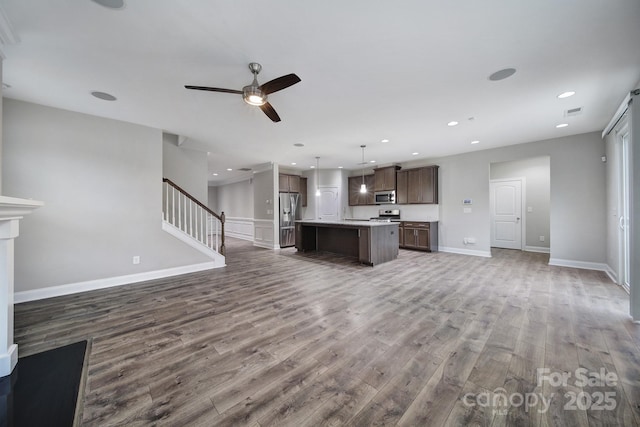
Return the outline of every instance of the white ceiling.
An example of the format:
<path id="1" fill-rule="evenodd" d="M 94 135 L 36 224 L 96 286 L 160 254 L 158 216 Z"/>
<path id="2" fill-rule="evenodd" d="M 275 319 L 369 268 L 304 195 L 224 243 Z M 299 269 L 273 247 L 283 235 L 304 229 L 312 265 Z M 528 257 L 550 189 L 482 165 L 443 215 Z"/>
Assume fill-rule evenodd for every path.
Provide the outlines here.
<path id="1" fill-rule="evenodd" d="M 205 0 L 127 0 L 123 10 L 110 10 L 89 0 L 0 0 L 19 42 L 4 48 L 4 82 L 10 85 L 4 96 L 149 126 L 187 137 L 184 147 L 208 151 L 212 182 L 237 178 L 237 169 L 271 161 L 307 170 L 319 155 L 321 168 L 359 169 L 362 144 L 366 144 L 365 158 L 383 164 L 447 155 L 587 132 L 602 130 L 628 91 L 640 80 L 640 0 L 563 0 L 511 1 L 507 0 L 405 1 L 352 0 L 346 1 L 253 0 L 233 1 Z M 262 64 L 261 83 L 288 73 L 296 73 L 303 81 L 268 98 L 283 120 L 274 124 L 257 108 L 246 105 L 239 95 L 185 90 L 184 84 L 240 89 L 253 79 L 246 65 L 253 60 Z M 508 66 L 518 69 L 515 75 L 503 81 L 490 81 L 487 76 Z M 97 89 L 117 96 L 116 102 L 100 101 L 89 94 Z M 566 109 L 583 107 L 581 116 L 564 117 Z M 558 99 L 557 94 L 570 90 L 577 92 L 572 98 Z M 452 119 L 461 123 L 456 127 L 446 126 Z M 563 122 L 570 125 L 560 130 L 554 126 Z"/>

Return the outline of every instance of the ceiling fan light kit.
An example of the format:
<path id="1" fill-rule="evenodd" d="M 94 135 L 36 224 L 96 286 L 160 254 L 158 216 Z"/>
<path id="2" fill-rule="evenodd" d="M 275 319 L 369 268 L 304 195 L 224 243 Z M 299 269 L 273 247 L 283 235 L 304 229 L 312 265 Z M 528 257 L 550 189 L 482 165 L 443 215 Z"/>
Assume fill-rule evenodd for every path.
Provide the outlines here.
<path id="1" fill-rule="evenodd" d="M 257 75 L 260 73 L 262 66 L 258 63 L 253 62 L 249 64 L 249 68 L 253 75 L 253 82 L 249 85 L 243 87 L 242 91 L 236 90 L 202 86 L 194 86 L 186 85 L 185 88 L 189 89 L 228 93 L 241 94 L 245 102 L 250 105 L 259 107 L 273 122 L 277 122 L 281 121 L 280 117 L 272 106 L 267 101 L 267 95 L 274 92 L 284 89 L 301 81 L 301 80 L 296 74 L 290 74 L 274 79 L 260 86 L 257 80 Z"/>

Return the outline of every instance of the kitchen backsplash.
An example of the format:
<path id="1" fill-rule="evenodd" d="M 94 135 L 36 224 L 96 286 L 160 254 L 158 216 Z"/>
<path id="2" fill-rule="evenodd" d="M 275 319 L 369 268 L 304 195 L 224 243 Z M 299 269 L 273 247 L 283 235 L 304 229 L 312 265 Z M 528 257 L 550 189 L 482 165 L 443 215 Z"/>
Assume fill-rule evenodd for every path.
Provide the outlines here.
<path id="1" fill-rule="evenodd" d="M 344 215 L 345 218 L 350 218 L 367 219 L 373 217 L 377 217 L 380 209 L 399 209 L 401 213 L 401 219 L 409 221 L 439 221 L 439 205 L 427 204 L 418 204 L 410 205 L 406 204 L 399 205 L 394 205 L 355 206 L 348 206 Z"/>

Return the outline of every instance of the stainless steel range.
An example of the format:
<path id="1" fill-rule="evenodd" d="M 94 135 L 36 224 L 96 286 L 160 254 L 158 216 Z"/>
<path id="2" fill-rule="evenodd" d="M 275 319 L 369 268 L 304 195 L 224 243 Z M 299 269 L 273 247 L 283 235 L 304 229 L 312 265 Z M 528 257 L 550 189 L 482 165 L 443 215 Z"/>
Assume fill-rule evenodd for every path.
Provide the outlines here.
<path id="1" fill-rule="evenodd" d="M 400 209 L 379 209 L 379 217 L 371 217 L 369 221 L 380 222 L 400 222 Z"/>

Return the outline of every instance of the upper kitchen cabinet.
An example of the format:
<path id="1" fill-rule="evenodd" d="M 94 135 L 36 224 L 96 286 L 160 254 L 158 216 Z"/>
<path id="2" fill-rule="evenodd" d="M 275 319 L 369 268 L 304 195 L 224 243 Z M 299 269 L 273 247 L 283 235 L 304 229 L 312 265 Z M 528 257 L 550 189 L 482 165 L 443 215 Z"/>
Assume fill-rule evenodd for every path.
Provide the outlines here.
<path id="1" fill-rule="evenodd" d="M 300 179 L 300 189 L 299 194 L 300 192 L 301 206 L 306 208 L 307 204 L 307 197 L 308 193 L 307 184 L 307 177 L 302 177 L 302 176 L 298 179 Z"/>
<path id="2" fill-rule="evenodd" d="M 397 190 L 396 201 L 400 204 L 438 204 L 438 166 L 430 166 L 399 171 L 397 173 Z"/>
<path id="3" fill-rule="evenodd" d="M 348 178 L 349 200 L 349 206 L 368 205 L 374 205 L 374 195 L 375 175 L 364 175 L 364 182 L 367 188 L 367 193 L 360 193 L 360 188 L 363 181 L 362 176 L 352 176 Z"/>
<path id="4" fill-rule="evenodd" d="M 279 174 L 279 192 L 285 192 L 300 193 L 300 176 L 297 175 Z"/>
<path id="5" fill-rule="evenodd" d="M 388 167 L 380 168 L 374 170 L 374 176 L 375 180 L 374 191 L 391 191 L 396 190 L 396 173 L 400 168 L 397 166 L 392 166 Z"/>
<path id="6" fill-rule="evenodd" d="M 397 171 L 396 204 L 408 204 L 408 170 Z"/>

